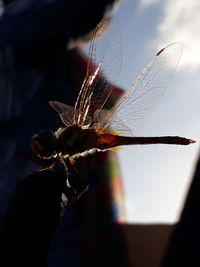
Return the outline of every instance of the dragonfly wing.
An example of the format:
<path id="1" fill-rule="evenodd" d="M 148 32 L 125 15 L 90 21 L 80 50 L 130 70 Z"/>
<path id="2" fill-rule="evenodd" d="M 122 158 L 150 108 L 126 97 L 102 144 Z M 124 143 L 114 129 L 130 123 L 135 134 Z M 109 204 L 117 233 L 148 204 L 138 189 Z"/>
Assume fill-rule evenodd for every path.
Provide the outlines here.
<path id="1" fill-rule="evenodd" d="M 122 122 L 119 117 L 116 116 L 112 117 L 112 112 L 108 110 L 104 109 L 100 110 L 97 110 L 94 115 L 94 123 L 92 128 L 97 129 L 95 130 L 101 129 L 108 117 L 110 121 L 108 130 L 114 131 L 115 133 L 116 134 L 125 136 L 129 136 L 133 134 L 132 133 L 131 129 Z"/>
<path id="2" fill-rule="evenodd" d="M 59 113 L 59 115 L 62 121 L 66 126 L 70 126 L 74 124 L 74 119 L 79 113 L 79 111 L 72 107 L 62 103 L 58 101 L 50 101 L 49 103 L 52 108 Z M 91 117 L 90 119 L 87 115 L 86 122 L 88 126 L 91 122 Z"/>
<path id="3" fill-rule="evenodd" d="M 144 122 L 148 115 L 159 101 L 163 94 L 167 85 L 173 74 L 179 62 L 182 50 L 182 43 L 177 42 L 170 45 L 160 50 L 145 67 L 138 76 L 129 89 L 119 100 L 113 108 L 107 121 L 104 122 L 104 127 L 110 127 L 112 125 L 117 131 L 117 125 L 113 126 L 113 121 L 115 121 L 115 117 L 119 119 L 132 130 L 133 134 L 129 134 L 132 136 Z"/>
<path id="4" fill-rule="evenodd" d="M 88 55 L 89 58 L 86 78 L 83 84 L 81 89 L 76 103 L 75 108 L 82 112 L 83 116 L 89 114 L 90 117 L 93 117 L 95 111 L 102 108 L 110 95 L 112 90 L 112 86 L 106 80 L 107 76 L 113 83 L 117 78 L 121 68 L 121 48 L 120 35 L 115 24 L 112 24 L 104 34 L 99 38 L 100 34 L 101 36 L 102 27 L 107 27 L 107 21 L 103 21 L 101 25 L 98 25 L 93 34 L 92 40 L 90 44 Z M 83 123 L 83 117 L 81 120 L 79 116 L 79 124 Z"/>
<path id="5" fill-rule="evenodd" d="M 57 111 L 62 121 L 66 126 L 70 126 L 73 125 L 73 121 L 74 115 L 75 114 L 78 112 L 72 107 L 57 101 L 50 101 L 49 103 L 52 108 L 56 111 Z"/>

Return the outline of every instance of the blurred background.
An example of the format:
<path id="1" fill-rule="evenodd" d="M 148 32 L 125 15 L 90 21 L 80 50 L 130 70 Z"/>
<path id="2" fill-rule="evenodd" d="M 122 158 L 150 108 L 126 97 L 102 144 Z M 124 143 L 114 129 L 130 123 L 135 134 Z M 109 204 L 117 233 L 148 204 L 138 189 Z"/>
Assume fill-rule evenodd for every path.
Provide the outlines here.
<path id="1" fill-rule="evenodd" d="M 199 16 L 200 8 L 200 2 L 193 0 L 189 2 L 178 0 L 174 3 L 174 0 L 140 0 L 136 1 L 130 0 L 125 0 L 122 4 L 114 16 L 114 21 L 117 21 L 121 33 L 122 53 L 122 63 L 121 72 L 116 85 L 127 90 L 133 81 L 151 57 L 161 48 L 173 42 L 179 41 L 183 43 L 183 53 L 177 71 L 170 82 L 160 103 L 150 115 L 143 128 L 137 134 L 143 136 L 176 135 L 187 137 L 198 141 L 200 134 L 199 108 L 198 101 L 200 94 L 199 86 L 200 82 L 199 72 L 200 68 L 200 54 L 199 50 L 200 38 L 200 20 Z M 124 188 L 126 209 L 126 216 L 127 222 L 154 223 L 173 223 L 178 220 L 180 211 L 188 189 L 199 149 L 199 142 L 190 146 L 185 147 L 161 145 L 147 146 L 124 147 L 118 154 L 119 155 Z M 0 0 L 0 14 L 2 11 L 2 0 Z"/>
<path id="2" fill-rule="evenodd" d="M 33 134 L 44 128 L 57 129 L 57 116 L 47 105 L 49 99 L 65 99 L 71 103 L 80 87 L 81 79 L 85 70 L 87 61 L 73 51 L 66 54 L 65 46 L 58 46 L 61 50 L 56 49 L 57 33 L 51 25 L 51 17 L 46 12 L 47 23 L 43 25 L 48 38 L 53 37 L 54 42 L 46 42 L 38 33 L 43 32 L 39 26 L 34 33 L 34 26 L 39 24 L 33 11 L 40 11 L 37 6 L 45 8 L 46 4 L 50 6 L 54 1 L 13 1 L 7 0 L 7 4 L 11 2 L 3 21 L 0 26 L 3 33 L 2 38 L 5 42 L 6 62 L 25 48 L 17 59 L 19 71 L 19 88 L 26 93 L 36 89 L 30 96 L 32 105 L 23 105 L 22 126 L 18 120 L 19 132 L 10 119 L 11 126 L 16 130 L 2 132 L 8 140 L 14 131 L 14 139 L 19 139 L 16 147 L 11 143 L 11 151 L 2 145 L 7 155 L 6 169 L 2 168 L 2 181 L 1 186 L 2 200 L 1 215 L 5 211 L 5 207 L 20 178 L 27 176 L 17 187 L 2 228 L 4 236 L 3 248 L 6 252 L 3 258 L 15 261 L 15 255 L 27 265 L 26 260 L 34 259 L 38 250 L 38 260 L 44 259 L 45 265 L 48 256 L 50 266 L 62 266 L 63 262 L 76 266 L 128 266 L 129 255 L 135 264 L 129 266 L 159 266 L 151 263 L 160 261 L 174 223 L 178 221 L 182 206 L 190 184 L 199 149 L 200 123 L 198 116 L 200 110 L 198 102 L 200 92 L 198 86 L 200 82 L 198 74 L 199 66 L 199 19 L 200 3 L 194 0 L 189 3 L 178 0 L 174 2 L 170 0 L 163 1 L 153 0 L 124 1 L 114 16 L 121 34 L 122 52 L 123 62 L 120 75 L 115 85 L 115 97 L 119 97 L 119 88 L 128 89 L 132 82 L 153 55 L 168 44 L 178 41 L 183 42 L 183 52 L 180 63 L 160 103 L 149 117 L 145 125 L 136 135 L 145 136 L 177 135 L 193 139 L 198 143 L 188 146 L 175 146 L 161 145 L 124 147 L 119 153 L 122 180 L 118 174 L 118 165 L 114 153 L 96 153 L 83 162 L 83 169 L 88 170 L 88 176 L 95 178 L 88 192 L 66 212 L 60 228 L 55 237 L 51 235 L 57 227 L 59 220 L 60 196 L 62 187 L 55 193 L 54 183 L 58 184 L 57 174 L 50 175 L 48 171 L 26 174 L 31 170 L 37 170 L 43 163 L 34 158 L 31 149 L 27 147 Z M 198 215 L 199 207 L 193 203 L 198 201 L 198 174 L 192 188 L 193 200 L 191 207 L 187 204 L 180 226 L 183 231 L 181 238 L 174 238 L 185 246 L 187 253 L 183 253 L 182 247 L 178 244 L 180 256 L 185 262 L 183 255 L 188 255 L 187 246 L 199 256 L 198 237 L 199 222 Z M 82 21 L 87 25 L 86 13 L 77 7 L 74 1 L 70 2 L 77 12 L 67 15 L 63 13 L 63 19 L 70 23 L 69 31 L 65 38 L 76 32 L 71 32 L 71 15 L 78 16 L 73 26 L 79 30 L 80 13 L 83 17 Z M 126 210 L 126 224 L 119 224 L 123 218 L 123 196 L 121 188 L 121 179 L 123 185 Z M 35 62 L 42 65 L 47 63 L 48 71 L 34 72 Z M 48 255 L 49 245 L 53 239 L 55 244 Z M 79 1 L 80 6 L 90 10 L 83 2 Z M 35 37 L 41 47 L 31 42 Z M 194 239 L 183 242 L 183 238 L 191 237 Z M 26 130 L 26 140 L 20 133 Z M 33 97 L 36 90 L 41 97 Z M 41 86 L 40 74 L 45 81 Z M 4 105 L 1 105 L 3 122 Z M 30 43 L 33 54 L 28 52 Z M 31 122 L 29 117 L 35 110 Z M 197 226 L 197 231 L 194 230 L 194 221 Z M 107 78 L 112 80 L 112 72 Z M 65 84 L 67 72 L 69 78 Z M 21 148 L 21 144 L 25 144 L 25 149 Z M 49 204 L 48 197 L 54 205 Z M 9 42 L 13 45 L 10 51 Z M 0 1 L 0 10 L 2 13 L 2 6 Z M 13 67 L 12 59 L 9 67 Z M 33 262 L 32 266 L 40 266 Z M 50 8 L 50 15 L 54 15 Z M 92 17 L 87 16 L 89 22 Z M 26 46 L 19 46 L 20 42 Z M 186 220 L 186 227 L 182 227 Z M 172 241 L 172 248 L 176 247 Z M 43 22 L 43 13 L 40 18 Z M 44 252 L 41 258 L 40 251 Z M 34 5 L 29 7 L 26 3 Z M 55 203 L 53 196 L 57 197 Z M 65 3 L 59 0 L 59 4 Z"/>
<path id="3" fill-rule="evenodd" d="M 190 183 L 196 161 L 199 148 L 200 125 L 199 116 L 200 109 L 199 105 L 200 89 L 199 91 L 200 79 L 199 73 L 200 67 L 200 54 L 199 50 L 200 38 L 200 20 L 199 16 L 200 8 L 200 2 L 193 0 L 188 2 L 180 0 L 175 1 L 171 0 L 160 1 L 158 0 L 143 0 L 137 1 L 125 0 L 117 12 L 114 19 L 117 21 L 121 32 L 122 46 L 122 55 L 123 61 L 120 75 L 117 84 L 126 90 L 151 57 L 160 49 L 171 43 L 178 41 L 183 42 L 183 50 L 181 59 L 178 68 L 168 86 L 160 103 L 149 116 L 144 126 L 136 135 L 145 136 L 178 135 L 194 139 L 197 143 L 186 147 L 162 145 L 124 147 L 119 153 L 125 195 L 127 222 L 132 223 L 173 223 L 177 221 Z"/>

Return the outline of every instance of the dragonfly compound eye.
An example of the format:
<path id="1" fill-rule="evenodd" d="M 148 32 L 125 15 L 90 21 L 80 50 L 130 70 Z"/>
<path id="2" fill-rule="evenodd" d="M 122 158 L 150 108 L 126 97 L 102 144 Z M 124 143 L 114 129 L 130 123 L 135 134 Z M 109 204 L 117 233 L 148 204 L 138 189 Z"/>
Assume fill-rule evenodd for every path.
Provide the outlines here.
<path id="1" fill-rule="evenodd" d="M 32 137 L 32 139 L 31 146 L 32 150 L 37 156 L 42 158 L 44 159 L 48 159 L 56 155 L 57 153 L 57 139 L 54 133 L 50 130 L 44 130 L 37 134 Z"/>

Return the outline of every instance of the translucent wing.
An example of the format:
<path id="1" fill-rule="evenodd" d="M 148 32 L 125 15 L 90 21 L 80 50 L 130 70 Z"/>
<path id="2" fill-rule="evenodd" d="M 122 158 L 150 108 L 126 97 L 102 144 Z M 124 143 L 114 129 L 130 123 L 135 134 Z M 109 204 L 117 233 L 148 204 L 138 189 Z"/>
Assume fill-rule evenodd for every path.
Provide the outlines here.
<path id="1" fill-rule="evenodd" d="M 120 36 L 119 32 L 116 28 L 115 24 L 108 28 L 101 38 L 98 38 L 103 30 L 103 29 L 108 27 L 109 22 L 105 20 L 99 25 L 98 25 L 93 34 L 92 40 L 90 44 L 89 51 L 89 60 L 86 77 L 80 91 L 75 107 L 75 109 L 81 111 L 75 119 L 76 123 L 81 125 L 81 126 L 85 125 L 85 118 L 88 116 L 93 117 L 94 113 L 97 109 L 101 109 L 104 105 L 109 96 L 112 90 L 112 86 L 106 81 L 105 77 L 109 77 L 113 83 L 116 80 L 119 74 L 121 66 L 121 55 Z"/>
<path id="2" fill-rule="evenodd" d="M 113 117 L 112 118 L 112 122 L 110 122 L 110 124 L 111 128 L 107 129 L 113 131 L 117 134 L 127 136 L 131 135 L 132 133 L 131 129 L 126 125 L 116 116 L 115 116 Z M 110 118 L 112 116 L 112 112 L 108 110 L 104 109 L 100 110 L 96 110 L 95 114 L 94 115 L 94 123 L 92 127 L 93 128 L 99 130 L 97 129 L 102 129 L 103 122 L 104 122 L 106 118 Z"/>
<path id="3" fill-rule="evenodd" d="M 138 127 L 144 122 L 147 116 L 152 110 L 159 101 L 163 94 L 165 89 L 177 66 L 181 55 L 182 49 L 182 43 L 177 42 L 170 45 L 160 50 L 145 67 L 133 83 L 127 92 L 124 94 L 122 96 L 117 103 L 113 108 L 110 113 L 105 116 L 101 123 L 101 127 L 104 128 L 108 127 L 117 131 L 121 129 L 123 124 L 128 126 L 131 130 L 129 133 L 130 136 L 133 136 Z"/>
<path id="4" fill-rule="evenodd" d="M 70 126 L 74 124 L 74 114 L 76 117 L 79 113 L 79 111 L 72 107 L 57 101 L 50 101 L 49 103 L 52 108 L 59 113 L 59 115 L 62 121 L 66 126 Z M 85 121 L 86 125 L 88 125 L 90 124 L 92 120 L 91 119 L 89 116 L 87 116 Z"/>

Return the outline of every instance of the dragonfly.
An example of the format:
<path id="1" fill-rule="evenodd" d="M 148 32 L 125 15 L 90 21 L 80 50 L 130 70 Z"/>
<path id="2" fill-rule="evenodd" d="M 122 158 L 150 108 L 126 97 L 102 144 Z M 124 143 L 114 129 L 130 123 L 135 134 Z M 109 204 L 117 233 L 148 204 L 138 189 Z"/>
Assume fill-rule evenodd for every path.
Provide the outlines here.
<path id="1" fill-rule="evenodd" d="M 40 158 L 47 159 L 54 157 L 58 158 L 63 165 L 66 158 L 73 165 L 77 158 L 86 156 L 89 154 L 102 151 L 113 150 L 119 147 L 129 145 L 171 144 L 172 145 L 188 145 L 196 141 L 184 137 L 174 136 L 160 136 L 152 137 L 136 136 L 135 134 L 138 124 L 141 124 L 159 101 L 163 94 L 168 83 L 175 71 L 179 62 L 182 50 L 182 43 L 178 42 L 173 43 L 163 48 L 151 59 L 133 82 L 129 89 L 125 92 L 111 109 L 107 110 L 104 107 L 110 96 L 112 91 L 112 86 L 102 74 L 115 64 L 107 64 L 117 57 L 110 55 L 112 49 L 109 49 L 109 42 L 105 41 L 103 46 L 101 56 L 97 58 L 98 46 L 98 40 L 103 24 L 99 24 L 95 29 L 93 33 L 89 48 L 89 57 L 86 76 L 81 87 L 74 107 L 65 104 L 58 101 L 50 101 L 49 104 L 59 115 L 64 125 L 54 132 L 51 130 L 44 130 L 38 134 L 33 136 L 31 145 L 34 153 Z"/>

